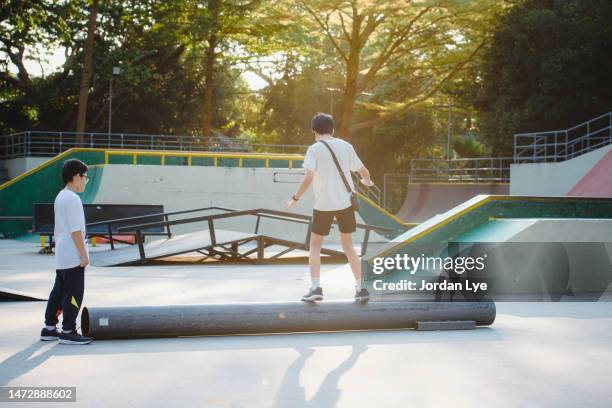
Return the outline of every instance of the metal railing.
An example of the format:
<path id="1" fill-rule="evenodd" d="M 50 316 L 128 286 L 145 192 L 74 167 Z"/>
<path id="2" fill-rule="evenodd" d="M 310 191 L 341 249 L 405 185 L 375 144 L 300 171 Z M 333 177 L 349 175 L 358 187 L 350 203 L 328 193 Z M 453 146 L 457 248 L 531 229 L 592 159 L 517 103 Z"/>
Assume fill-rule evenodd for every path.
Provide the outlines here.
<path id="1" fill-rule="evenodd" d="M 514 134 L 514 163 L 545 162 L 558 162 L 570 159 L 612 143 L 612 111 L 568 129 L 562 130 Z"/>
<path id="2" fill-rule="evenodd" d="M 113 235 L 114 226 L 124 224 L 127 222 L 134 222 L 161 217 L 163 217 L 164 221 L 168 222 L 170 216 L 182 215 L 190 213 L 214 210 L 229 212 L 236 211 L 236 210 L 223 207 L 213 206 L 208 207 L 178 211 L 144 215 L 99 221 L 86 224 L 87 229 L 88 228 L 105 226 L 106 232 L 105 234 L 98 232 L 87 235 L 93 237 L 101 236 L 108 239 L 112 250 L 114 249 L 114 241 L 119 241 Z M 121 235 L 136 235 L 136 231 L 128 231 L 124 228 L 122 231 Z M 165 228 L 166 230 L 165 234 L 170 239 L 172 236 L 169 223 Z M 147 235 L 145 231 L 139 230 L 142 236 Z"/>
<path id="3" fill-rule="evenodd" d="M 437 158 L 426 159 L 414 158 L 410 160 L 410 167 L 408 183 L 419 182 L 509 182 L 510 166 L 514 159 L 509 157 L 487 157 L 484 158 L 435 159 Z"/>
<path id="4" fill-rule="evenodd" d="M 125 231 L 135 232 L 141 263 L 145 263 L 147 259 L 144 246 L 143 233 L 144 229 L 160 226 L 168 227 L 172 226 L 207 222 L 210 236 L 210 246 L 217 246 L 214 221 L 224 219 L 247 216 L 256 216 L 255 228 L 253 234 L 260 235 L 260 223 L 262 218 L 279 220 L 308 225 L 303 242 L 294 242 L 279 238 L 265 237 L 273 243 L 288 246 L 289 250 L 281 251 L 281 255 L 295 249 L 310 250 L 310 236 L 312 225 L 312 217 L 307 215 L 260 208 L 245 210 L 237 210 L 217 208 L 226 211 L 223 213 L 179 219 L 136 224 L 118 228 L 118 232 Z M 372 232 L 394 231 L 389 228 L 381 226 L 357 223 L 356 227 L 365 231 L 361 245 L 361 257 L 366 253 L 370 237 Z M 262 259 L 265 247 L 259 239 L 257 249 L 249 251 L 258 253 L 258 259 Z M 203 209 L 190 210 L 181 213 L 201 211 Z M 238 256 L 244 258 L 246 254 L 241 255 L 232 250 Z M 333 221 L 333 225 L 337 225 L 337 221 Z M 276 254 L 273 258 L 280 256 Z M 122 219 L 126 221 L 131 219 Z"/>
<path id="5" fill-rule="evenodd" d="M 308 146 L 304 145 L 278 144 L 263 144 L 251 143 L 248 139 L 223 136 L 215 136 L 207 137 L 188 135 L 165 135 L 114 133 L 90 133 L 39 131 L 27 131 L 6 135 L 0 137 L 0 159 L 34 156 L 45 157 L 52 157 L 71 148 L 78 147 L 113 149 L 125 149 L 171 151 L 216 151 L 278 153 L 304 153 Z"/>

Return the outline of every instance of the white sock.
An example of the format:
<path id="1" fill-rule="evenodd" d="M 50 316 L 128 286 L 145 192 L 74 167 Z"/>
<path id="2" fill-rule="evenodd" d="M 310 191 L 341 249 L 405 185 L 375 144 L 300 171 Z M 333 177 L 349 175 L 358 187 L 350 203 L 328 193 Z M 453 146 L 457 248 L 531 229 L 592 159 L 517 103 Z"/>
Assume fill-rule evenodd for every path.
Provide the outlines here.
<path id="1" fill-rule="evenodd" d="M 356 281 L 355 285 L 355 289 L 357 292 L 364 288 L 363 281 L 361 280 L 357 281 Z"/>
<path id="2" fill-rule="evenodd" d="M 313 289 L 317 289 L 315 288 L 320 287 L 320 277 L 314 278 L 316 277 L 311 277 L 312 284 L 311 288 Z"/>
<path id="3" fill-rule="evenodd" d="M 63 333 L 68 333 L 72 332 L 72 330 L 62 330 Z"/>
<path id="4" fill-rule="evenodd" d="M 56 326 L 53 326 L 45 325 L 45 328 L 48 330 L 52 330 L 56 329 Z"/>

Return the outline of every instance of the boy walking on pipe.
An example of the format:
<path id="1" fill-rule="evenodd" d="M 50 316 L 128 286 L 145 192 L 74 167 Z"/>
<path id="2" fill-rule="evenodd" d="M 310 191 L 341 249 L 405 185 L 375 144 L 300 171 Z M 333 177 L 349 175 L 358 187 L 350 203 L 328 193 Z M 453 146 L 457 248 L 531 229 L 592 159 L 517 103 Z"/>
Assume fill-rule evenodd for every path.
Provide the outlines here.
<path id="1" fill-rule="evenodd" d="M 306 172 L 297 191 L 285 205 L 287 210 L 297 203 L 312 183 L 315 202 L 314 203 L 310 241 L 309 265 L 312 284 L 308 292 L 300 299 L 304 301 L 319 301 L 324 298 L 320 280 L 320 253 L 324 238 L 328 235 L 334 218 L 338 223 L 342 248 L 348 259 L 355 281 L 355 300 L 362 302 L 369 300 L 369 294 L 363 283 L 360 260 L 353 246 L 352 234 L 357 230 L 352 197 L 354 186 L 349 172 L 356 171 L 361 177 L 361 183 L 367 186 L 373 186 L 369 172 L 357 155 L 352 145 L 343 139 L 334 137 L 334 122 L 332 116 L 322 113 L 318 113 L 312 118 L 311 125 L 315 141 L 307 150 L 302 166 Z"/>
<path id="2" fill-rule="evenodd" d="M 60 191 L 54 202 L 54 224 L 56 273 L 54 286 L 49 296 L 45 314 L 45 327 L 42 329 L 40 339 L 44 341 L 58 340 L 62 344 L 81 345 L 91 343 L 94 339 L 83 336 L 76 331 L 76 321 L 82 302 L 84 291 L 84 278 L 85 268 L 89 263 L 89 254 L 85 239 L 86 233 L 84 211 L 80 197 L 76 193 L 83 192 L 88 181 L 88 167 L 81 160 L 71 159 L 64 162 L 61 175 L 66 187 Z M 59 314 L 63 314 L 62 329 L 60 333 L 56 327 Z"/>

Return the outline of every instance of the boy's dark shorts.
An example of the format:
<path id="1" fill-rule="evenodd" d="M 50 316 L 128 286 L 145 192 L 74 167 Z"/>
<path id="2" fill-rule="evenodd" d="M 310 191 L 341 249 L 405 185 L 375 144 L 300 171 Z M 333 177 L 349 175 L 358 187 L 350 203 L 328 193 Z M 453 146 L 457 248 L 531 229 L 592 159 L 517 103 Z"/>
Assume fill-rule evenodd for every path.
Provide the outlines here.
<path id="1" fill-rule="evenodd" d="M 316 234 L 325 236 L 329 234 L 334 217 L 336 218 L 340 232 L 345 233 L 354 233 L 356 230 L 356 221 L 354 211 L 350 206 L 344 209 L 332 211 L 320 211 L 313 208 L 313 220 L 311 232 Z"/>

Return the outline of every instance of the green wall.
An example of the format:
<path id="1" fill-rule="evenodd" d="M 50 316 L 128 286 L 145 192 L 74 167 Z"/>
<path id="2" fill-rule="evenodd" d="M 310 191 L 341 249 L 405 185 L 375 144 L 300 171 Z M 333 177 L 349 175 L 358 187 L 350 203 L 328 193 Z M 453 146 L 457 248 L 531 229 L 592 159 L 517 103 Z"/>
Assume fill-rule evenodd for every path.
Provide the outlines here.
<path id="1" fill-rule="evenodd" d="M 73 158 L 79 159 L 89 165 L 99 165 L 104 164 L 104 151 L 76 151 L 70 150 L 40 166 L 32 172 L 12 183 L 8 183 L 4 187 L 0 186 L 0 216 L 31 216 L 33 203 L 49 203 L 54 201 L 56 195 L 64 186 L 61 176 L 61 169 L 64 161 Z M 22 235 L 32 228 L 31 220 L 0 220 L 0 234 L 6 237 Z M 86 190 L 83 194 L 83 202 L 89 202 L 94 197 L 102 172 L 101 168 L 93 168 L 87 173 L 91 175 L 91 180 Z"/>

